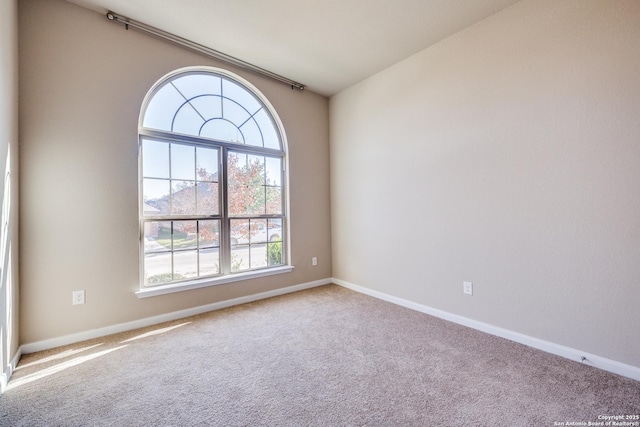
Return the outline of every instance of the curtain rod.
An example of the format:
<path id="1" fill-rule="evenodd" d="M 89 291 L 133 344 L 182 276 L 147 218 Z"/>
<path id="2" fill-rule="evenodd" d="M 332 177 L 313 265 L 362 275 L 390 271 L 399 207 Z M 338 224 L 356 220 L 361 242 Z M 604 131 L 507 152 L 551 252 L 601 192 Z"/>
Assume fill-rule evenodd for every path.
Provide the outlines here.
<path id="1" fill-rule="evenodd" d="M 106 13 L 107 20 L 117 23 L 124 24 L 126 29 L 130 26 L 142 31 L 171 42 L 217 59 L 254 73 L 267 77 L 285 84 L 297 89 L 304 90 L 305 86 L 302 84 L 257 66 L 223 53 L 189 40 L 173 34 L 134 20 L 111 11 Z"/>

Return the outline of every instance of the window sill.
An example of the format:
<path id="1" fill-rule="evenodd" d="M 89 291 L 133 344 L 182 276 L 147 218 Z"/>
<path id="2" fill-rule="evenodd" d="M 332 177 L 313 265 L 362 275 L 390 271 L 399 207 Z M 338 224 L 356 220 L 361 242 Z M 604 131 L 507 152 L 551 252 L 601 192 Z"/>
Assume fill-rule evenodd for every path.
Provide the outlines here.
<path id="1" fill-rule="evenodd" d="M 138 298 L 144 298 L 167 294 L 189 290 L 229 283 L 291 272 L 295 268 L 292 266 L 283 266 L 274 268 L 230 275 L 220 277 L 203 279 L 179 283 L 164 285 L 142 288 L 135 293 Z"/>

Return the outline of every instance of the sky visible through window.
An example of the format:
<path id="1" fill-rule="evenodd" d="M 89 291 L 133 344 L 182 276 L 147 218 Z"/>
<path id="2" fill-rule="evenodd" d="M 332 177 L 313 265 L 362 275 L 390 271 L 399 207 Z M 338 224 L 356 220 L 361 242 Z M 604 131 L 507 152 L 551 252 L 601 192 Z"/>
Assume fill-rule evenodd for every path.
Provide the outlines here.
<path id="1" fill-rule="evenodd" d="M 142 228 L 144 276 L 143 287 L 204 277 L 223 275 L 283 265 L 286 261 L 283 252 L 285 220 L 284 167 L 285 155 L 278 128 L 269 109 L 251 90 L 223 75 L 204 71 L 191 71 L 168 78 L 155 88 L 142 116 L 140 135 L 142 164 L 141 169 Z"/>
<path id="2" fill-rule="evenodd" d="M 144 128 L 163 130 L 183 134 L 281 150 L 281 144 L 275 127 L 263 105 L 250 93 L 244 88 L 223 78 L 210 75 L 190 74 L 168 82 L 159 89 L 146 109 L 143 121 Z"/>

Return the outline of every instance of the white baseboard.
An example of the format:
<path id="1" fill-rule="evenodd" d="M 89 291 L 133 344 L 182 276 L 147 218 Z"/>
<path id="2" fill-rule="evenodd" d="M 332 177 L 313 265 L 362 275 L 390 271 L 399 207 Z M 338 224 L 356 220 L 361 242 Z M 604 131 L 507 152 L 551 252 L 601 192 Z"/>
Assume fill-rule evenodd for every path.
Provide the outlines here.
<path id="1" fill-rule="evenodd" d="M 575 349 L 532 337 L 516 332 L 440 310 L 411 301 L 366 288 L 333 277 L 332 282 L 343 287 L 389 302 L 465 326 L 493 335 L 513 341 L 540 350 L 623 376 L 640 381 L 640 367 L 633 366 Z"/>
<path id="2" fill-rule="evenodd" d="M 21 350 L 22 354 L 28 354 L 78 342 L 101 337 L 117 333 L 154 325 L 216 310 L 286 294 L 332 283 L 331 279 L 328 278 L 296 285 L 232 299 L 160 315 L 124 323 L 114 325 L 59 337 L 21 345 Z"/>
<path id="3" fill-rule="evenodd" d="M 14 356 L 9 363 L 5 370 L 0 377 L 0 395 L 3 394 L 6 389 L 8 383 L 21 357 L 22 353 L 22 346 L 20 346 Z"/>

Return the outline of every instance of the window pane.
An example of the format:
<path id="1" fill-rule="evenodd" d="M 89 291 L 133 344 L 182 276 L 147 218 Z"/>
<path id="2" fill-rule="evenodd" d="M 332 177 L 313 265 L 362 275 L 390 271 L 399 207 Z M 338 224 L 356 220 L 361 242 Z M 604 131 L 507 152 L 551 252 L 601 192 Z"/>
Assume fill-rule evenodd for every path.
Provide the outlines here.
<path id="1" fill-rule="evenodd" d="M 192 104 L 186 103 L 181 106 L 181 107 L 176 114 L 173 123 L 172 131 L 178 133 L 196 136 L 198 137 L 201 126 L 204 124 L 205 120 L 193 106 Z"/>
<path id="2" fill-rule="evenodd" d="M 248 155 L 247 160 L 249 168 L 246 173 L 247 177 L 247 185 L 265 185 L 265 156 Z"/>
<path id="3" fill-rule="evenodd" d="M 182 249 L 195 249 L 197 246 L 197 234 L 196 221 L 173 221 L 173 250 Z"/>
<path id="4" fill-rule="evenodd" d="M 222 104 L 220 96 L 214 95 L 205 95 L 190 99 L 190 102 L 202 117 L 206 121 L 222 117 Z"/>
<path id="5" fill-rule="evenodd" d="M 231 251 L 231 271 L 236 272 L 250 269 L 249 268 L 249 246 L 232 246 Z"/>
<path id="6" fill-rule="evenodd" d="M 209 249 L 204 249 L 199 251 L 199 276 L 205 276 L 219 274 L 220 272 L 219 264 L 220 262 L 219 248 L 213 248 Z"/>
<path id="7" fill-rule="evenodd" d="M 281 241 L 283 234 L 282 231 L 282 219 L 269 219 L 268 222 L 268 242 Z"/>
<path id="8" fill-rule="evenodd" d="M 256 215 L 265 213 L 265 197 L 263 184 L 264 180 L 264 156 L 247 155 L 242 153 L 230 152 L 227 160 L 228 166 L 229 182 L 227 202 L 230 215 Z"/>
<path id="9" fill-rule="evenodd" d="M 234 100 L 244 107 L 252 114 L 261 108 L 261 104 L 257 101 L 255 97 L 242 86 L 237 84 L 236 83 L 226 79 L 223 79 L 223 95 Z"/>
<path id="10" fill-rule="evenodd" d="M 152 98 L 146 109 L 143 121 L 143 127 L 168 131 L 171 130 L 171 126 L 174 115 L 182 103 L 184 103 L 184 99 L 171 83 L 167 83 Z"/>
<path id="11" fill-rule="evenodd" d="M 243 136 L 237 127 L 232 123 L 223 119 L 213 119 L 205 122 L 200 131 L 200 136 L 217 140 L 231 142 L 243 143 Z"/>
<path id="12" fill-rule="evenodd" d="M 184 251 L 174 252 L 174 280 L 180 280 L 190 278 L 197 277 L 197 270 L 198 254 L 195 250 L 193 251 Z"/>
<path id="13" fill-rule="evenodd" d="M 230 186 L 228 189 L 228 194 L 227 201 L 229 213 L 231 215 L 242 215 L 247 211 L 246 206 L 246 202 L 244 193 L 245 187 Z"/>
<path id="14" fill-rule="evenodd" d="M 266 213 L 265 206 L 265 187 L 261 186 L 254 186 L 246 188 L 248 197 L 249 196 L 246 214 L 259 215 Z"/>
<path id="15" fill-rule="evenodd" d="M 195 182 L 191 181 L 172 181 L 172 206 L 171 210 L 172 214 L 191 215 L 196 214 Z"/>
<path id="16" fill-rule="evenodd" d="M 265 187 L 261 186 L 237 186 L 235 187 L 229 187 L 228 193 L 229 213 L 233 215 L 259 215 L 265 213 Z"/>
<path id="17" fill-rule="evenodd" d="M 219 246 L 219 220 L 211 220 L 209 221 L 199 221 L 199 247 L 202 248 L 211 247 L 215 247 Z"/>
<path id="18" fill-rule="evenodd" d="M 196 187 L 197 195 L 197 213 L 203 215 L 216 215 L 219 211 L 219 200 L 218 185 L 217 183 L 199 182 Z"/>
<path id="19" fill-rule="evenodd" d="M 254 116 L 263 135 L 264 141 L 264 147 L 276 149 L 281 149 L 281 146 L 277 131 L 270 117 L 264 109 L 263 109 Z"/>
<path id="20" fill-rule="evenodd" d="M 251 219 L 250 222 L 250 244 L 259 243 L 265 243 L 267 240 L 267 219 Z"/>
<path id="21" fill-rule="evenodd" d="M 157 221 L 144 222 L 144 249 L 145 253 L 171 250 L 171 221 L 165 221 L 159 222 Z"/>
<path id="22" fill-rule="evenodd" d="M 267 248 L 268 256 L 268 265 L 270 266 L 279 265 L 283 264 L 282 247 L 282 242 L 275 243 L 269 243 Z"/>
<path id="23" fill-rule="evenodd" d="M 250 260 L 252 269 L 256 268 L 267 267 L 267 244 L 259 244 L 257 245 L 252 245 L 250 248 L 250 255 L 251 253 Z"/>
<path id="24" fill-rule="evenodd" d="M 249 219 L 240 219 L 238 220 L 231 220 L 230 223 L 231 226 L 230 229 L 231 245 L 245 244 L 249 243 Z"/>
<path id="25" fill-rule="evenodd" d="M 177 179 L 182 180 L 195 180 L 195 150 L 193 146 L 189 146 L 178 144 L 171 144 L 171 178 L 175 180 Z"/>
<path id="26" fill-rule="evenodd" d="M 143 177 L 164 178 L 169 178 L 169 144 L 167 143 L 144 139 L 143 142 Z"/>
<path id="27" fill-rule="evenodd" d="M 218 167 L 219 163 L 218 158 L 218 149 L 213 149 L 200 147 L 196 147 L 196 167 L 197 175 L 196 179 L 200 181 L 213 181 L 218 182 Z"/>
<path id="28" fill-rule="evenodd" d="M 246 174 L 245 172 L 247 168 L 247 156 L 248 155 L 234 152 L 229 152 L 227 163 L 228 169 L 228 181 L 230 186 L 246 185 Z"/>
<path id="29" fill-rule="evenodd" d="M 229 99 L 225 98 L 223 100 L 223 117 L 232 123 L 237 127 L 241 125 L 250 118 L 250 114 L 243 108 L 235 102 Z"/>
<path id="30" fill-rule="evenodd" d="M 250 145 L 262 147 L 263 145 L 263 140 L 262 135 L 255 120 L 256 119 L 251 118 L 242 125 L 240 127 L 245 139 L 245 144 Z"/>
<path id="31" fill-rule="evenodd" d="M 220 95 L 221 85 L 221 78 L 210 74 L 199 74 L 190 74 L 181 76 L 173 80 L 172 82 L 185 98 L 189 99 L 202 94 Z"/>
<path id="32" fill-rule="evenodd" d="M 143 179 L 143 213 L 146 215 L 160 215 L 169 214 L 170 208 L 169 196 L 170 188 L 170 180 L 150 179 Z"/>
<path id="33" fill-rule="evenodd" d="M 282 186 L 282 159 L 276 158 L 267 157 L 265 165 L 266 171 L 266 184 L 272 186 Z"/>
<path id="34" fill-rule="evenodd" d="M 281 187 L 266 187 L 266 214 L 282 214 L 282 204 Z"/>
<path id="35" fill-rule="evenodd" d="M 155 253 L 145 254 L 144 261 L 144 276 L 145 285 L 153 285 L 165 283 L 173 280 L 172 275 L 172 263 L 171 265 L 172 255 L 171 251 L 164 253 Z"/>

